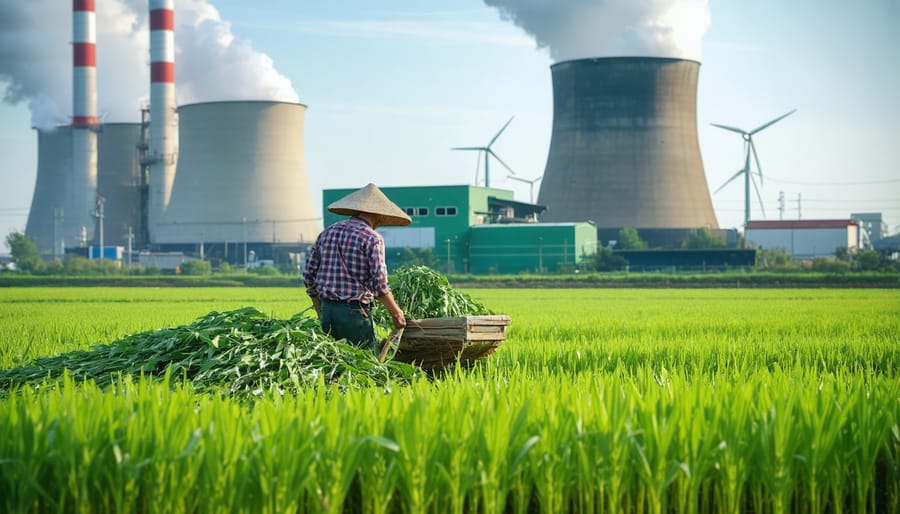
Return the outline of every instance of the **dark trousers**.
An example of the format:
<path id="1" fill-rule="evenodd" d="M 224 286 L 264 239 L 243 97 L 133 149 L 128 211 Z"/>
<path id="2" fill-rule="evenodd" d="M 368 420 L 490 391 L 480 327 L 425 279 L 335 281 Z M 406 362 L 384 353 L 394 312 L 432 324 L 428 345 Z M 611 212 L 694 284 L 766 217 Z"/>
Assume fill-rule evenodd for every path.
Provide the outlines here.
<path id="1" fill-rule="evenodd" d="M 336 339 L 344 339 L 357 346 L 368 349 L 374 353 L 377 352 L 377 342 L 373 323 L 370 316 L 372 305 L 364 305 L 357 302 L 343 302 L 322 300 L 319 316 L 322 329 Z"/>

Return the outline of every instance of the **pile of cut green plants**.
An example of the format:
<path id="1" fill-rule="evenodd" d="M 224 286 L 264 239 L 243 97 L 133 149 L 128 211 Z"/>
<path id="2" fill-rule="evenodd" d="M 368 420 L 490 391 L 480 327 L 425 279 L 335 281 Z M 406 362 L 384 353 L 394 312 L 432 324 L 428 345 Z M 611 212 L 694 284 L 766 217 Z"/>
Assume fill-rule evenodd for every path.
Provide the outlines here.
<path id="1" fill-rule="evenodd" d="M 407 266 L 399 269 L 389 277 L 389 283 L 395 300 L 407 319 L 417 319 L 485 315 L 494 314 L 485 305 L 451 286 L 447 277 L 440 273 L 425 266 Z M 378 326 L 390 328 L 392 324 L 391 317 L 387 310 L 379 302 L 373 310 L 373 319 Z"/>
<path id="2" fill-rule="evenodd" d="M 277 319 L 266 315 L 251 306 L 226 312 L 211 312 L 187 325 L 132 334 L 108 344 L 98 344 L 87 350 L 74 351 L 56 356 L 39 358 L 26 365 L 0 371 L 0 396 L 8 395 L 15 388 L 26 385 L 39 389 L 57 385 L 65 375 L 78 382 L 90 381 L 103 389 L 123 378 L 145 376 L 157 380 L 181 380 L 189 382 L 196 390 L 242 398 L 259 397 L 273 391 L 284 394 L 321 386 L 336 386 L 339 390 L 407 383 L 420 373 L 418 368 L 405 363 L 390 361 L 381 362 L 369 351 L 335 339 L 321 330 L 319 322 L 308 309 L 288 319 Z"/>

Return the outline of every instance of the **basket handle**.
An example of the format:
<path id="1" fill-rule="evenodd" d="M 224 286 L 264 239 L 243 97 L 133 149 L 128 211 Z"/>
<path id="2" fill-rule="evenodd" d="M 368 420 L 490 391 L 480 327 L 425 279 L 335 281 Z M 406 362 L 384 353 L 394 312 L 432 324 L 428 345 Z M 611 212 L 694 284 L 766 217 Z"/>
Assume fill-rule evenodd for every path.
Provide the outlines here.
<path id="1" fill-rule="evenodd" d="M 378 356 L 378 361 L 384 361 L 388 351 L 393 347 L 395 350 L 398 346 L 404 330 L 402 327 L 394 330 L 390 335 L 390 336 L 383 341 L 381 349 Z"/>

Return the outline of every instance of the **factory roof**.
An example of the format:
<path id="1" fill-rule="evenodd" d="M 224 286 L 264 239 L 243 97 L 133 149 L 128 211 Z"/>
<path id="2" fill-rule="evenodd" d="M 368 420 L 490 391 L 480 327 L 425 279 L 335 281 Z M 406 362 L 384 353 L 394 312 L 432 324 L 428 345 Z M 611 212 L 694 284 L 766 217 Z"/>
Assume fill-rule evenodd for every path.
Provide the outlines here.
<path id="1" fill-rule="evenodd" d="M 834 228 L 845 228 L 849 226 L 858 226 L 858 221 L 851 219 L 827 219 L 823 220 L 766 220 L 748 221 L 746 229 L 811 229 Z"/>

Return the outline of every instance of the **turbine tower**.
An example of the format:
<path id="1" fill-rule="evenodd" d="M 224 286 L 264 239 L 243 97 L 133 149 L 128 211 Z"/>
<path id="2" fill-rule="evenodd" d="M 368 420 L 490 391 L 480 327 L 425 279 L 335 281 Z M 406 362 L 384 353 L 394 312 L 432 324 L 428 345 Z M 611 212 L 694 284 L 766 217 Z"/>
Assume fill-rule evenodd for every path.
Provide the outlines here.
<path id="1" fill-rule="evenodd" d="M 796 108 L 750 131 L 746 131 L 739 128 L 713 123 L 710 125 L 726 130 L 741 134 L 744 141 L 745 160 L 744 167 L 737 172 L 718 188 L 714 193 L 716 193 L 742 174 L 744 175 L 745 200 L 745 207 L 744 226 L 746 226 L 750 219 L 750 190 L 751 184 L 755 191 L 764 217 L 765 215 L 763 205 L 759 190 L 751 175 L 752 174 L 750 158 L 752 153 L 754 160 L 755 160 L 761 187 L 763 180 L 763 176 L 758 156 L 752 136 L 794 113 Z"/>
<path id="2" fill-rule="evenodd" d="M 531 180 L 521 178 L 513 175 L 510 175 L 506 178 L 510 179 L 529 184 L 530 190 L 530 203 L 534 203 L 534 184 L 542 178 L 542 175 L 535 178 Z"/>
<path id="3" fill-rule="evenodd" d="M 486 146 L 476 147 L 455 147 L 451 150 L 474 151 L 478 151 L 483 152 L 484 156 L 485 180 L 485 187 L 490 187 L 489 159 L 492 156 L 506 168 L 511 173 L 515 175 L 514 171 L 490 148 L 515 117 L 513 115 L 503 126 L 490 141 Z M 477 184 L 477 175 L 478 171 L 476 166 L 476 186 Z"/>

